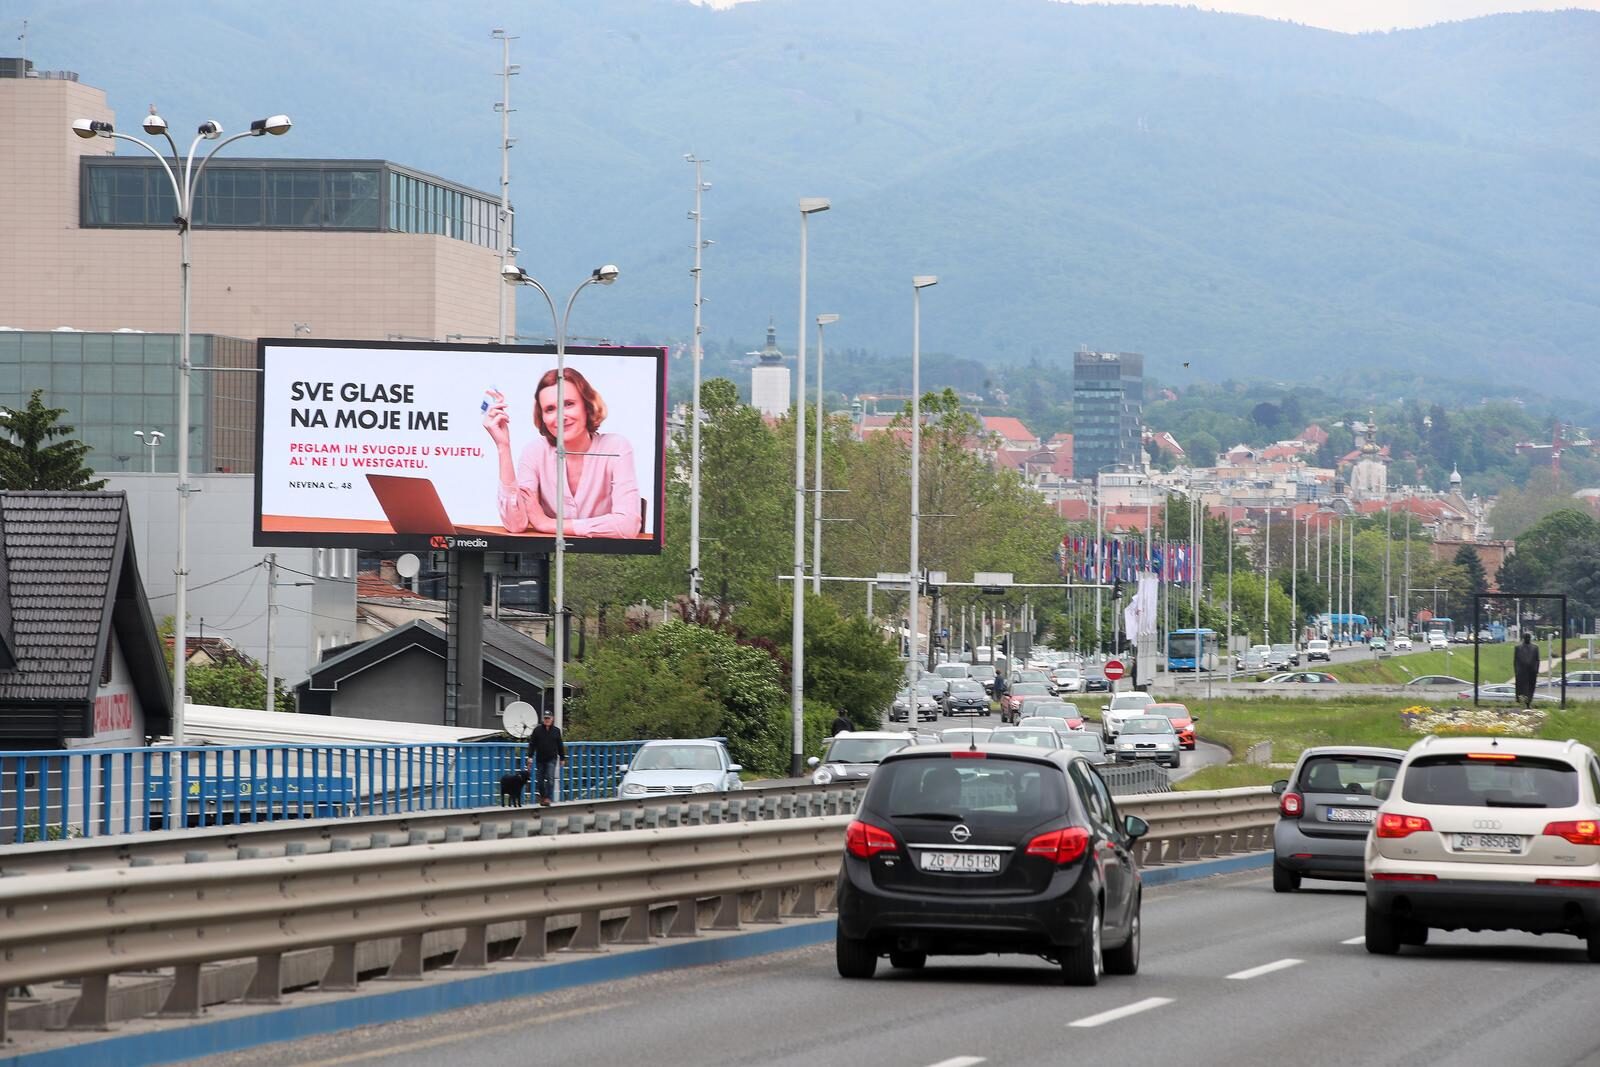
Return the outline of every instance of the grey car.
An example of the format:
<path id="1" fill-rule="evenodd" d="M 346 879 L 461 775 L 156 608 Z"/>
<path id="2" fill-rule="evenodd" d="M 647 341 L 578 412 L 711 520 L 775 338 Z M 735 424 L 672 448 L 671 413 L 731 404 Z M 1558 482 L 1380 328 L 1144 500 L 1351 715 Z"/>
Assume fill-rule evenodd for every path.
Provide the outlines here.
<path id="1" fill-rule="evenodd" d="M 727 751 L 720 741 L 708 740 L 658 740 L 646 742 L 636 753 L 619 785 L 619 797 L 629 797 L 669 793 L 723 792 L 743 788 L 740 777 L 741 765 L 731 762 Z"/>
<path id="2" fill-rule="evenodd" d="M 1350 881 L 1363 880 L 1365 843 L 1381 800 L 1376 794 L 1378 782 L 1395 778 L 1404 754 L 1400 749 L 1352 746 L 1326 746 L 1304 749 L 1290 777 L 1273 783 L 1273 792 L 1280 797 L 1279 816 L 1274 832 L 1273 887 L 1278 893 L 1297 891 L 1303 877 Z"/>
<path id="3" fill-rule="evenodd" d="M 991 715 L 991 701 L 981 684 L 975 680 L 952 679 L 943 699 L 944 714 L 949 715 Z"/>
<path id="4" fill-rule="evenodd" d="M 1110 760 L 1102 739 L 1098 733 L 1073 731 L 1061 737 L 1063 746 L 1082 752 L 1091 764 L 1098 766 L 1108 764 Z"/>

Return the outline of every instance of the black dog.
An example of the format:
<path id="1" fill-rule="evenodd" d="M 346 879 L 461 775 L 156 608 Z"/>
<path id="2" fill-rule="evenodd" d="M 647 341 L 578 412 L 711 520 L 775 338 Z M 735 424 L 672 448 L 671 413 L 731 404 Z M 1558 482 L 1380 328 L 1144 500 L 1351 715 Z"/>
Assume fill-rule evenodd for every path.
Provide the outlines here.
<path id="1" fill-rule="evenodd" d="M 530 781 L 530 773 L 526 770 L 521 770 L 503 775 L 500 779 L 499 786 L 502 797 L 506 798 L 509 806 L 523 806 L 523 795 Z"/>

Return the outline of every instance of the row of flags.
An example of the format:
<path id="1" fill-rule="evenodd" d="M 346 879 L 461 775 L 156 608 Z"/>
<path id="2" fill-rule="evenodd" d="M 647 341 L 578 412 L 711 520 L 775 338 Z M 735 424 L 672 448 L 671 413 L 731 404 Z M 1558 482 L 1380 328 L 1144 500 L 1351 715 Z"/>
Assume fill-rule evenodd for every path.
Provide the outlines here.
<path id="1" fill-rule="evenodd" d="M 1057 559 L 1062 577 L 1088 582 L 1110 583 L 1117 580 L 1132 581 L 1142 574 L 1152 574 L 1161 582 L 1189 583 L 1195 579 L 1194 547 L 1187 541 L 1147 541 L 1142 538 L 1099 538 L 1067 535 L 1057 548 Z"/>

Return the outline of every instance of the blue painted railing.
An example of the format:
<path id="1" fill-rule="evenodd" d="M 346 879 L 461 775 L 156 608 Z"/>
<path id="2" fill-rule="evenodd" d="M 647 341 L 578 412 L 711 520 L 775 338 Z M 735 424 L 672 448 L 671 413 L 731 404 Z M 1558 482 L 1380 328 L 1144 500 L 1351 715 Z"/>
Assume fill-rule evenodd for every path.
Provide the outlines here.
<path id="1" fill-rule="evenodd" d="M 275 745 L 0 751 L 0 843 L 125 834 L 164 828 L 253 823 L 287 819 L 393 814 L 415 811 L 498 806 L 501 776 L 525 766 L 525 744 L 491 742 L 399 745 Z M 614 798 L 623 773 L 643 741 L 571 742 L 559 786 L 560 800 Z M 183 812 L 170 818 L 174 774 Z"/>

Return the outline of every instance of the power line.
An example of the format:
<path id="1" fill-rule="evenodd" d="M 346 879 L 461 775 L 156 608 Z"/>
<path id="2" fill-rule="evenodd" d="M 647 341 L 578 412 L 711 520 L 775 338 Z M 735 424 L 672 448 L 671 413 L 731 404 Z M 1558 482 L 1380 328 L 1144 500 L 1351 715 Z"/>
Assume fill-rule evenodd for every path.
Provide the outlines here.
<path id="1" fill-rule="evenodd" d="M 188 591 L 193 591 L 222 583 L 230 580 L 262 566 L 263 562 L 257 562 L 238 571 L 202 584 L 189 586 Z M 147 598 L 151 601 L 171 597 L 175 593 L 161 593 Z"/>

